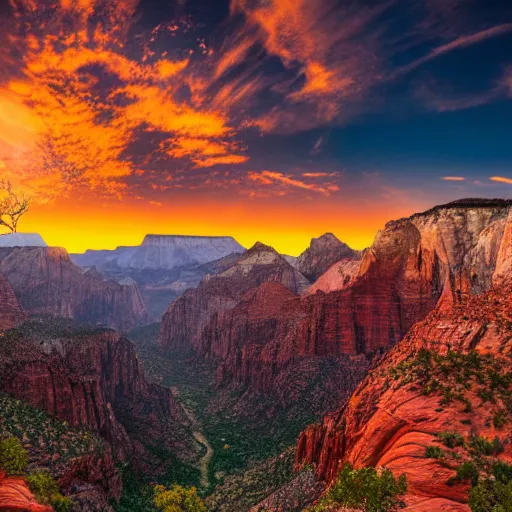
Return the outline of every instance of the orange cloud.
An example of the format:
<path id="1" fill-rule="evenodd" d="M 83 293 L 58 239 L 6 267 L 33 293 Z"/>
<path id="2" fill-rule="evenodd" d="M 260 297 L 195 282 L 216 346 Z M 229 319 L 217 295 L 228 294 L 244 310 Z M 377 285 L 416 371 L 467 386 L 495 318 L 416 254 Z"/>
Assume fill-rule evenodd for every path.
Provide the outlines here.
<path id="1" fill-rule="evenodd" d="M 335 172 L 330 173 L 322 172 L 305 172 L 307 173 L 302 173 L 302 176 L 305 177 L 311 178 L 324 177 L 332 177 L 337 176 L 337 173 Z"/>
<path id="2" fill-rule="evenodd" d="M 104 0 L 61 0 L 39 16 L 38 3 L 31 0 L 11 0 L 17 14 L 12 37 L 23 51 L 23 59 L 16 64 L 17 79 L 10 79 L 0 91 L 0 159 L 7 162 L 16 162 L 18 181 L 28 183 L 41 194 L 51 196 L 67 193 L 75 188 L 94 189 L 119 196 L 127 192 L 126 177 L 144 170 L 135 165 L 130 149 L 144 133 L 155 132 L 162 143 L 156 143 L 158 158 L 185 159 L 195 167 L 239 164 L 248 160 L 239 144 L 232 140 L 236 130 L 231 126 L 228 113 L 206 101 L 189 102 L 180 96 L 180 89 L 187 81 L 185 75 L 189 70 L 190 58 L 174 60 L 151 49 L 150 42 L 156 37 L 158 27 L 153 32 L 149 43 L 144 43 L 144 57 L 140 62 L 128 57 L 124 50 L 124 44 L 138 0 L 124 0 L 114 3 Z M 27 34 L 25 24 L 27 12 L 33 17 Z M 101 24 L 92 14 L 102 11 Z M 204 94 L 204 87 L 191 92 L 197 95 Z M 147 152 L 145 163 L 152 159 L 152 151 Z M 110 84 L 104 77 L 112 77 Z"/>
<path id="3" fill-rule="evenodd" d="M 279 184 L 316 192 L 326 195 L 330 195 L 331 192 L 339 191 L 339 187 L 335 184 L 330 184 L 320 185 L 312 183 L 308 183 L 285 175 L 279 172 L 265 170 L 261 172 L 256 172 L 252 171 L 248 175 L 249 180 L 255 182 L 265 185 L 270 185 Z"/>
<path id="4" fill-rule="evenodd" d="M 445 181 L 465 181 L 465 177 L 451 176 L 447 176 L 440 178 Z"/>
<path id="5" fill-rule="evenodd" d="M 491 181 L 503 183 L 508 184 L 512 184 L 512 178 L 511 178 L 495 176 L 489 178 Z"/>

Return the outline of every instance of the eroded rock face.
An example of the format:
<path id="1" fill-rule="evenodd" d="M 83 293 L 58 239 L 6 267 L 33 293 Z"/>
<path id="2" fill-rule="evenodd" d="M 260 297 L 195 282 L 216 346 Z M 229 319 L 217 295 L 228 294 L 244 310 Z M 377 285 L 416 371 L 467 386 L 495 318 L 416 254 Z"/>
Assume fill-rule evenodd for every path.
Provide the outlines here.
<path id="1" fill-rule="evenodd" d="M 187 422 L 181 408 L 174 400 L 169 390 L 146 381 L 131 342 L 113 331 L 85 328 L 63 328 L 52 324 L 53 319 L 45 319 L 28 322 L 16 330 L 10 331 L 5 334 L 0 345 L 0 385 L 2 390 L 75 426 L 86 425 L 99 432 L 113 448 L 117 459 L 132 459 L 136 465 L 151 467 L 155 462 L 147 450 L 148 445 L 159 445 L 185 457 L 195 454 L 196 446 L 184 430 Z"/>
<path id="2" fill-rule="evenodd" d="M 231 267 L 217 275 L 209 277 L 203 280 L 198 288 L 189 290 L 172 304 L 164 316 L 160 336 L 160 345 L 167 350 L 191 352 L 198 352 L 202 343 L 201 339 L 202 333 L 214 316 L 231 309 L 239 302 L 246 292 L 267 281 L 274 281 L 282 283 L 285 287 L 294 292 L 300 292 L 308 286 L 309 282 L 272 248 L 259 243 L 248 251 Z"/>
<path id="3" fill-rule="evenodd" d="M 49 314 L 71 318 L 80 321 L 124 330 L 128 330 L 137 325 L 148 321 L 149 317 L 136 284 L 132 281 L 123 284 L 107 279 L 93 270 L 85 271 L 72 263 L 67 252 L 63 248 L 27 247 L 0 248 L 0 273 L 4 274 L 12 286 L 18 299 L 25 310 L 31 313 Z"/>
<path id="4" fill-rule="evenodd" d="M 313 282 L 325 272 L 334 264 L 340 260 L 345 258 L 358 259 L 361 253 L 350 248 L 349 246 L 342 242 L 331 233 L 327 233 L 317 238 L 313 238 L 309 247 L 298 258 L 297 267 L 300 272 Z"/>
<path id="5" fill-rule="evenodd" d="M 0 274 L 0 331 L 14 327 L 26 319 L 26 315 L 20 305 L 10 284 L 4 276 Z"/>
<path id="6" fill-rule="evenodd" d="M 512 286 L 512 209 L 508 217 L 498 254 L 493 279 L 494 286 Z"/>
<path id="7" fill-rule="evenodd" d="M 497 427 L 493 421 L 493 410 L 500 405 L 484 403 L 475 385 L 470 385 L 465 397 L 472 406 L 467 408 L 457 400 L 439 405 L 443 396 L 435 392 L 428 393 L 414 380 L 408 383 L 394 382 L 391 373 L 402 363 L 413 360 L 423 348 L 444 355 L 450 350 L 462 353 L 474 350 L 483 355 L 487 353 L 500 360 L 508 368 L 512 359 L 512 305 L 508 289 L 502 288 L 476 296 L 467 296 L 452 304 L 442 304 L 424 320 L 415 325 L 407 336 L 388 353 L 357 389 L 346 406 L 336 413 L 326 416 L 321 424 L 309 427 L 299 438 L 296 463 L 315 463 L 317 476 L 330 482 L 334 479 L 343 462 L 347 460 L 357 467 L 382 466 L 389 468 L 397 475 L 405 473 L 408 480 L 407 510 L 415 511 L 434 510 L 451 510 L 470 511 L 467 505 L 469 485 L 465 482 L 448 483 L 460 461 L 454 458 L 442 460 L 426 457 L 426 446 L 437 446 L 446 449 L 436 437 L 440 432 L 451 431 L 461 434 L 467 443 L 470 435 L 482 436 L 491 441 L 497 435 L 503 442 L 505 449 L 499 456 L 510 462 L 512 455 L 512 448 L 506 437 L 510 435 L 510 416 L 506 421 L 506 426 Z M 459 448 L 461 460 L 466 460 L 467 452 Z"/>
<path id="8" fill-rule="evenodd" d="M 48 506 L 40 505 L 36 500 L 34 496 L 28 487 L 25 480 L 20 477 L 7 477 L 5 473 L 0 470 L 0 510 L 16 512 L 52 512 L 53 508 Z"/>

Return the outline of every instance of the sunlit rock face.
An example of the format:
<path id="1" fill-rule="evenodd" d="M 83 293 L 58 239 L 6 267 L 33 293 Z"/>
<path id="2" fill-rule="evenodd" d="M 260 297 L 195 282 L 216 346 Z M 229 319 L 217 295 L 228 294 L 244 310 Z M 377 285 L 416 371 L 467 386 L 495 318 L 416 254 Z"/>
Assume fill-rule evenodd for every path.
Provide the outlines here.
<path id="1" fill-rule="evenodd" d="M 212 317 L 234 307 L 248 291 L 267 281 L 276 281 L 292 292 L 300 292 L 306 289 L 309 284 L 308 280 L 297 271 L 280 255 L 272 248 L 261 243 L 257 243 L 226 270 L 214 276 L 205 278 L 197 289 L 189 290 L 172 304 L 164 316 L 160 338 L 160 343 L 163 348 L 170 351 L 174 350 L 198 352 L 200 346 L 202 333 Z"/>
<path id="2" fill-rule="evenodd" d="M 130 247 L 120 247 L 111 251 L 99 251 L 89 250 L 82 254 L 72 255 L 73 262 L 81 266 L 96 266 L 99 270 L 116 267 L 122 269 L 147 270 L 165 269 L 170 270 L 181 267 L 202 264 L 216 260 L 233 253 L 241 253 L 246 250 L 231 237 L 214 237 L 167 235 L 147 235 L 140 246 Z"/>
<path id="3" fill-rule="evenodd" d="M 512 450 L 506 438 L 510 430 L 510 416 L 500 428 L 493 423 L 493 412 L 501 406 L 498 398 L 490 404 L 481 398 L 477 384 L 473 381 L 464 393 L 470 408 L 456 400 L 439 405 L 444 396 L 440 393 L 425 393 L 424 387 L 415 380 L 405 384 L 393 380 L 391 371 L 415 358 L 422 348 L 445 355 L 450 350 L 466 355 L 471 350 L 503 362 L 505 368 L 509 368 L 512 361 L 512 333 L 510 319 L 512 307 L 508 288 L 497 288 L 479 295 L 464 297 L 457 302 L 452 302 L 448 294 L 444 295 L 437 308 L 422 321 L 416 324 L 402 341 L 389 351 L 358 388 L 346 406 L 335 413 L 326 416 L 320 424 L 309 427 L 299 438 L 297 453 L 297 464 L 315 464 L 317 477 L 331 482 L 345 460 L 358 467 L 371 466 L 385 466 L 398 475 L 405 473 L 408 480 L 407 510 L 419 512 L 429 510 L 468 512 L 468 482 L 450 482 L 460 461 L 426 457 L 426 446 L 435 446 L 448 450 L 436 437 L 438 433 L 446 431 L 458 432 L 468 442 L 470 435 L 482 436 L 489 440 L 497 437 L 503 440 L 504 450 L 499 456 L 504 460 L 511 460 Z M 459 456 L 462 461 L 468 456 L 465 449 L 458 448 Z"/>
<path id="4" fill-rule="evenodd" d="M 9 329 L 17 325 L 26 319 L 26 314 L 20 305 L 10 284 L 4 276 L 0 273 L 0 330 Z"/>
<path id="5" fill-rule="evenodd" d="M 93 270 L 84 270 L 74 264 L 65 249 L 53 247 L 0 247 L 0 271 L 10 283 L 20 303 L 27 312 L 56 315 L 75 319 L 81 321 L 126 330 L 150 320 L 136 283 L 130 282 L 123 284 L 108 279 Z"/>
<path id="6" fill-rule="evenodd" d="M 350 258 L 359 259 L 360 253 L 350 248 L 349 246 L 342 242 L 331 233 L 326 233 L 320 237 L 311 239 L 310 247 L 303 252 L 298 258 L 297 265 L 297 269 L 311 281 L 315 281 L 334 264 L 340 260 L 346 258 Z"/>
<path id="7" fill-rule="evenodd" d="M 43 512 L 53 512 L 53 507 L 42 505 L 37 502 L 35 497 L 28 487 L 24 478 L 20 477 L 7 477 L 5 472 L 0 469 L 0 510 L 8 511 Z"/>
<path id="8" fill-rule="evenodd" d="M 46 243 L 40 235 L 36 233 L 14 233 L 10 234 L 0 235 L 0 247 L 47 247 Z"/>

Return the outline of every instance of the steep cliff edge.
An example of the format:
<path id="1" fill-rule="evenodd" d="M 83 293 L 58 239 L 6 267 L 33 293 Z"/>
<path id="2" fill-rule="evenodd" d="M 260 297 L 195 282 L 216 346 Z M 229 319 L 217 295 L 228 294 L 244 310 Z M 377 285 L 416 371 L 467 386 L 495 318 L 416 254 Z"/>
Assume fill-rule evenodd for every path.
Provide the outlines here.
<path id="1" fill-rule="evenodd" d="M 245 293 L 266 281 L 277 281 L 293 292 L 300 292 L 308 286 L 309 282 L 272 248 L 258 242 L 236 261 L 234 265 L 217 275 L 205 278 L 197 289 L 188 290 L 184 295 L 171 304 L 163 319 L 159 342 L 162 347 L 166 350 L 198 352 L 201 344 L 202 333 L 214 315 L 219 314 L 232 308 L 241 300 Z"/>
<path id="2" fill-rule="evenodd" d="M 406 473 L 409 485 L 407 510 L 453 510 L 468 511 L 469 480 L 461 468 L 475 467 L 483 479 L 497 459 L 512 462 L 510 438 L 512 383 L 510 364 L 512 360 L 512 305 L 508 288 L 500 288 L 474 296 L 467 294 L 454 302 L 451 293 L 446 292 L 437 308 L 424 320 L 416 324 L 407 336 L 388 353 L 358 388 L 346 406 L 336 413 L 326 416 L 321 424 L 309 427 L 300 437 L 297 449 L 297 465 L 314 464 L 318 478 L 332 481 L 345 460 L 357 467 L 385 466 L 397 474 Z"/>
<path id="3" fill-rule="evenodd" d="M 311 281 L 314 281 L 329 269 L 334 264 L 340 260 L 348 258 L 355 259 L 360 259 L 360 253 L 352 249 L 346 244 L 342 242 L 331 233 L 327 233 L 319 237 L 312 239 L 309 247 L 298 257 L 297 264 L 297 269 Z"/>
<path id="4" fill-rule="evenodd" d="M 87 426 L 98 432 L 113 447 L 117 459 L 133 460 L 136 465 L 156 471 L 166 463 L 148 451 L 149 447 L 158 445 L 185 459 L 195 456 L 197 448 L 190 435 L 186 433 L 186 419 L 180 407 L 174 400 L 169 390 L 146 381 L 132 344 L 125 338 L 110 330 L 71 326 L 63 320 L 43 318 L 29 321 L 18 328 L 4 333 L 0 347 L 0 387 L 6 392 L 74 426 Z"/>
<path id="5" fill-rule="evenodd" d="M 21 307 L 10 284 L 4 276 L 0 274 L 0 331 L 14 327 L 26 319 L 26 314 Z"/>
<path id="6" fill-rule="evenodd" d="M 136 283 L 132 281 L 123 284 L 107 279 L 93 270 L 85 271 L 73 264 L 65 250 L 60 248 L 30 247 L 20 247 L 6 248 L 0 247 L 0 273 L 4 274 L 12 286 L 18 299 L 25 310 L 31 313 L 49 314 L 71 318 L 83 322 L 126 330 L 148 321 L 149 316 L 141 297 Z"/>

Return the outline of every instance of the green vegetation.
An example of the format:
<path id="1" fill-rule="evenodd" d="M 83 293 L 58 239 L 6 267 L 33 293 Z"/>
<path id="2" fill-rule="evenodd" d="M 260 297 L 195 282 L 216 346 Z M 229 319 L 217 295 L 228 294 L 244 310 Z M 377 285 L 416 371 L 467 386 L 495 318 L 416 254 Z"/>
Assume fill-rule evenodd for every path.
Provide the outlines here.
<path id="1" fill-rule="evenodd" d="M 245 471 L 225 476 L 224 481 L 217 486 L 212 494 L 205 499 L 207 505 L 212 511 L 227 512 L 238 512 L 249 509 L 260 502 L 276 490 L 290 481 L 295 476 L 293 470 L 295 458 L 295 449 L 291 448 L 279 456 L 271 458 L 263 462 L 254 463 Z"/>
<path id="2" fill-rule="evenodd" d="M 449 448 L 455 448 L 460 446 L 464 446 L 465 442 L 464 437 L 460 434 L 456 432 L 449 431 L 445 431 L 437 434 L 437 438 L 446 446 Z"/>
<path id="3" fill-rule="evenodd" d="M 22 441 L 23 446 L 37 447 L 38 451 L 56 457 L 62 464 L 72 458 L 93 453 L 102 453 L 105 448 L 105 440 L 87 430 L 71 427 L 66 423 L 48 415 L 43 411 L 30 406 L 23 402 L 0 392 L 0 438 L 16 438 Z"/>
<path id="4" fill-rule="evenodd" d="M 206 506 L 201 498 L 197 494 L 197 489 L 194 487 L 188 488 L 182 487 L 178 485 L 174 485 L 169 489 L 163 486 L 159 485 L 154 487 L 154 503 L 158 510 L 165 512 L 207 512 Z"/>
<path id="5" fill-rule="evenodd" d="M 472 485 L 476 485 L 478 481 L 479 477 L 479 472 L 477 466 L 472 462 L 467 461 L 458 466 L 456 470 L 456 476 L 454 480 L 457 482 L 465 482 L 469 481 Z"/>
<path id="6" fill-rule="evenodd" d="M 0 440 L 0 468 L 4 469 L 9 475 L 18 475 L 23 474 L 28 464 L 28 456 L 20 440 L 16 438 L 8 438 L 6 439 Z"/>
<path id="7" fill-rule="evenodd" d="M 390 471 L 386 469 L 379 471 L 373 468 L 354 469 L 349 463 L 345 463 L 336 481 L 329 491 L 316 506 L 309 508 L 310 512 L 326 512 L 340 506 L 362 509 L 366 512 L 388 512 L 401 505 L 400 496 L 407 492 L 407 484 L 405 474 L 396 479 Z"/>
<path id="8" fill-rule="evenodd" d="M 58 485 L 48 472 L 42 471 L 29 474 L 26 478 L 27 484 L 39 503 L 52 506 L 56 512 L 67 512 L 71 510 L 72 506 L 72 500 L 63 496 L 59 491 Z"/>
<path id="9" fill-rule="evenodd" d="M 504 449 L 503 445 L 500 440 L 496 436 L 492 442 L 483 437 L 479 436 L 471 436 L 469 443 L 470 450 L 477 456 L 495 456 L 503 453 Z"/>
<path id="10" fill-rule="evenodd" d="M 457 401 L 464 405 L 462 412 L 471 413 L 473 405 L 470 400 L 469 390 L 479 397 L 482 404 L 489 404 L 490 417 L 489 422 L 493 421 L 496 427 L 502 428 L 510 419 L 507 410 L 511 410 L 512 400 L 512 374 L 509 363 L 502 359 L 495 358 L 490 354 L 481 354 L 475 351 L 471 351 L 466 354 L 450 350 L 444 356 L 432 350 L 421 349 L 414 356 L 402 362 L 390 370 L 391 377 L 401 386 L 410 384 L 419 385 L 425 395 L 437 394 L 441 396 L 440 405 L 445 406 Z M 466 424 L 471 421 L 465 419 L 460 421 Z"/>
<path id="11" fill-rule="evenodd" d="M 470 491 L 469 502 L 470 507 L 473 512 L 512 512 L 512 466 L 502 462 L 497 462 L 493 467 L 490 475 L 486 478 L 478 482 Z"/>
<path id="12" fill-rule="evenodd" d="M 45 471 L 39 471 L 26 474 L 26 470 L 28 465 L 28 453 L 19 439 L 15 438 L 8 438 L 0 440 L 0 469 L 6 470 L 8 474 L 15 475 L 24 476 L 30 489 L 40 504 L 50 505 L 54 508 L 55 512 L 69 512 L 72 507 L 72 500 L 63 496 L 59 491 L 58 485 L 51 475 Z"/>
<path id="13" fill-rule="evenodd" d="M 440 459 L 445 457 L 445 452 L 440 447 L 436 446 L 428 446 L 426 449 L 425 456 L 428 458 Z"/>

